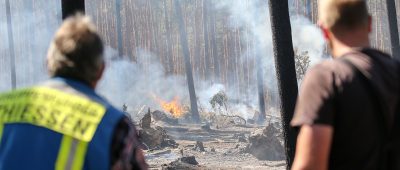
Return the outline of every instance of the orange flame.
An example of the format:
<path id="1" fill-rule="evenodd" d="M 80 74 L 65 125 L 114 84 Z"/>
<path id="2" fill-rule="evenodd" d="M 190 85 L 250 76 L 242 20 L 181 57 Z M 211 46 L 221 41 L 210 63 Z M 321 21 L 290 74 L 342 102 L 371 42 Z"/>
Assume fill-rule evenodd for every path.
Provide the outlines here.
<path id="1" fill-rule="evenodd" d="M 176 95 L 172 101 L 168 102 L 163 100 L 156 97 L 156 99 L 161 106 L 164 111 L 167 112 L 171 113 L 173 117 L 178 118 L 182 117 L 184 114 L 184 110 L 182 106 L 179 101 L 179 99 Z"/>

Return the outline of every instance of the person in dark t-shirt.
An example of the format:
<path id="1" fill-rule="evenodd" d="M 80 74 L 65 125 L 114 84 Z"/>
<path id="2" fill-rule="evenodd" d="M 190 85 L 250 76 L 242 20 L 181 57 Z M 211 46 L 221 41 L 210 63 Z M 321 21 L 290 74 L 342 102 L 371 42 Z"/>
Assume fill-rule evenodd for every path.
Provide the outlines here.
<path id="1" fill-rule="evenodd" d="M 366 0 L 320 0 L 319 5 L 319 14 L 320 26 L 329 45 L 333 59 L 318 64 L 308 71 L 303 81 L 291 125 L 300 129 L 297 141 L 295 158 L 292 170 L 307 169 L 400 169 L 399 165 L 400 161 L 398 154 L 400 149 L 394 144 L 399 142 L 398 123 L 398 108 L 400 88 L 400 66 L 398 60 L 392 59 L 389 55 L 369 47 L 369 34 L 371 30 L 371 18 L 367 10 Z"/>

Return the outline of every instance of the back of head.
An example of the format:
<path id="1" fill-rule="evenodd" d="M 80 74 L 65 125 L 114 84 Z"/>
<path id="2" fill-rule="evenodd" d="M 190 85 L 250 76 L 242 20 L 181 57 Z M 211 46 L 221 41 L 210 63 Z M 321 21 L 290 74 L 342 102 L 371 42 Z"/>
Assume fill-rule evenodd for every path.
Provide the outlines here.
<path id="1" fill-rule="evenodd" d="M 368 26 L 369 20 L 369 15 L 366 0 L 319 0 L 319 21 L 322 26 L 334 32 L 350 31 L 364 26 Z"/>
<path id="2" fill-rule="evenodd" d="M 66 19 L 56 33 L 48 51 L 47 62 L 48 71 L 51 77 L 59 76 L 76 79 L 90 83 L 98 79 L 99 71 L 101 68 L 104 61 L 103 56 L 103 44 L 99 35 L 94 25 L 88 17 L 79 14 L 77 15 Z"/>

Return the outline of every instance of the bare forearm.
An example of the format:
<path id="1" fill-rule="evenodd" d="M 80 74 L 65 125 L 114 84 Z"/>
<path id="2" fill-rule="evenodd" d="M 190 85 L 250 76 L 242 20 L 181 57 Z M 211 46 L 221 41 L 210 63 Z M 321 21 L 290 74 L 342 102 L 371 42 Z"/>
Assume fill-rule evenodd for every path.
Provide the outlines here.
<path id="1" fill-rule="evenodd" d="M 294 163 L 291 170 L 324 170 L 328 169 L 328 165 L 329 155 L 332 137 L 333 129 L 331 126 L 319 125 L 302 125 L 298 138 L 297 143 L 297 148 Z"/>

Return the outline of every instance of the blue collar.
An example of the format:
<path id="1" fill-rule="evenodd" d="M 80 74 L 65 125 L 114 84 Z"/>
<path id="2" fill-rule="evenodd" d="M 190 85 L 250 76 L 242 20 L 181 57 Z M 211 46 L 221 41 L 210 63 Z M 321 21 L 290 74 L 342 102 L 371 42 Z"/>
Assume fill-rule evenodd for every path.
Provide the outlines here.
<path id="1" fill-rule="evenodd" d="M 96 93 L 94 89 L 87 84 L 81 81 L 69 78 L 61 77 L 53 77 L 55 78 L 51 78 L 51 80 L 58 81 L 60 81 L 83 93 L 89 96 L 95 100 L 99 102 L 104 103 L 106 102 L 105 99 L 100 96 Z"/>

